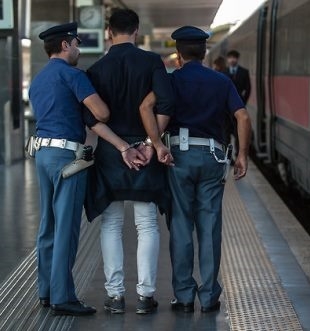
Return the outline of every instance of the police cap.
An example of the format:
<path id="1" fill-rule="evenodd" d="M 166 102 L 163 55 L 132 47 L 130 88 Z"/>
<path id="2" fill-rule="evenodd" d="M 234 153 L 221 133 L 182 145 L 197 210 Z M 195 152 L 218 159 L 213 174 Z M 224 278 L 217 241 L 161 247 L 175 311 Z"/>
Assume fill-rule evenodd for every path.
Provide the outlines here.
<path id="1" fill-rule="evenodd" d="M 69 23 L 55 26 L 50 28 L 45 31 L 44 31 L 39 34 L 39 38 L 45 41 L 50 41 L 56 37 L 60 37 L 71 36 L 75 38 L 80 42 L 77 31 L 77 22 L 71 22 L 73 23 Z"/>
<path id="2" fill-rule="evenodd" d="M 177 41 L 193 43 L 205 43 L 207 38 L 209 38 L 209 34 L 202 30 L 202 29 L 192 26 L 184 26 L 180 28 L 179 28 L 172 33 L 171 38 Z"/>

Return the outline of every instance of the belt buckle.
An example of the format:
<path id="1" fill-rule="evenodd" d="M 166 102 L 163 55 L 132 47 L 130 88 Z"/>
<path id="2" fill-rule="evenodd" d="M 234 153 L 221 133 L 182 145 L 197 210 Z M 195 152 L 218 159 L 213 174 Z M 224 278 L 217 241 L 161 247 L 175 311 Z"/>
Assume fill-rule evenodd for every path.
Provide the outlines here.
<path id="1" fill-rule="evenodd" d="M 66 147 L 67 140 L 65 139 L 61 139 L 61 148 L 65 149 L 64 148 Z"/>

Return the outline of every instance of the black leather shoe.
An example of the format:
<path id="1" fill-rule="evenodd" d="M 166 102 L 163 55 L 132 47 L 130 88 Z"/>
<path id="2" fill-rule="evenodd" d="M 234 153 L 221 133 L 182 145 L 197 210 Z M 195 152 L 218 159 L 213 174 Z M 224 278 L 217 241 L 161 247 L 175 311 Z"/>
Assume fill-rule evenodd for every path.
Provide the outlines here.
<path id="1" fill-rule="evenodd" d="M 88 306 L 84 304 L 84 303 L 80 301 L 75 301 L 77 302 L 70 302 L 62 304 L 57 304 L 51 305 L 52 314 L 55 315 L 63 315 L 80 316 L 91 315 L 95 313 L 96 313 L 96 309 L 93 307 Z"/>
<path id="2" fill-rule="evenodd" d="M 202 305 L 201 309 L 201 312 L 204 313 L 209 313 L 214 312 L 220 310 L 221 302 L 219 301 L 217 302 L 213 305 L 209 307 L 203 307 Z"/>
<path id="3" fill-rule="evenodd" d="M 46 307 L 50 307 L 50 299 L 49 297 L 45 297 L 43 298 L 39 298 L 40 303 L 43 307 L 48 308 Z"/>
<path id="4" fill-rule="evenodd" d="M 170 303 L 171 305 L 171 309 L 175 311 L 182 311 L 186 313 L 189 313 L 194 312 L 194 302 L 186 303 L 182 303 L 177 301 L 177 299 L 173 299 Z"/>

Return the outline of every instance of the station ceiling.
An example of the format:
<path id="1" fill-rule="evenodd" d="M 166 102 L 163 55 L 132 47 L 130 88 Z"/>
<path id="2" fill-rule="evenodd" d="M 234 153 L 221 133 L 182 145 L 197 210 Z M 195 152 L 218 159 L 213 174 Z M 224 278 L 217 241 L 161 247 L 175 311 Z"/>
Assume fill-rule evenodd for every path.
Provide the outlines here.
<path id="1" fill-rule="evenodd" d="M 220 5 L 223 0 L 142 0 L 123 0 L 123 3 L 127 6 L 135 10 L 143 20 L 152 24 L 154 28 L 158 29 L 173 28 L 185 25 L 195 25 L 204 28 L 206 28 L 210 26 Z"/>
<path id="2" fill-rule="evenodd" d="M 53 4 L 53 8 L 57 8 L 57 12 L 59 13 L 60 8 L 63 7 L 65 11 L 69 10 L 69 6 L 78 3 L 94 3 L 98 4 L 102 3 L 111 8 L 116 7 L 126 7 L 131 8 L 139 14 L 141 24 L 146 32 L 147 35 L 149 30 L 156 36 L 162 37 L 165 36 L 170 36 L 170 34 L 174 29 L 183 25 L 194 25 L 206 30 L 209 28 L 223 0 L 32 0 L 32 8 L 39 6 L 42 13 L 41 16 L 50 17 L 52 13 L 50 5 Z"/>

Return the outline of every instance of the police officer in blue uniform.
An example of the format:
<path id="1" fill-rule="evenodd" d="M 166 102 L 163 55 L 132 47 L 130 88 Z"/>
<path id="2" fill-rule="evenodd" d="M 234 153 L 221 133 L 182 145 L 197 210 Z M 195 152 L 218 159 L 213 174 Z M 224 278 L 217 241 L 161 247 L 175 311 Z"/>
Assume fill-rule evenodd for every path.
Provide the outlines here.
<path id="1" fill-rule="evenodd" d="M 48 63 L 34 79 L 31 85 L 29 94 L 36 120 L 36 164 L 40 188 L 41 212 L 41 219 L 37 243 L 38 271 L 38 282 L 40 302 L 43 307 L 51 307 L 53 315 L 88 315 L 96 312 L 95 308 L 87 306 L 77 299 L 72 273 L 72 269 L 75 261 L 78 245 L 82 209 L 85 195 L 87 171 L 83 170 L 66 179 L 62 177 L 62 169 L 76 158 L 76 152 L 83 146 L 86 136 L 82 113 L 82 104 L 86 105 L 99 121 L 106 122 L 109 116 L 109 111 L 106 105 L 97 94 L 84 72 L 76 68 L 79 56 L 78 46 L 80 42 L 77 32 L 77 23 L 69 23 L 50 28 L 39 35 L 40 39 L 44 40 L 44 48 L 50 59 Z"/>
<path id="2" fill-rule="evenodd" d="M 222 200 L 224 188 L 223 182 L 225 170 L 227 166 L 224 128 L 225 118 L 228 112 L 236 118 L 238 125 L 238 132 L 240 147 L 234 170 L 235 179 L 239 179 L 246 175 L 247 167 L 247 156 L 251 130 L 249 117 L 243 103 L 230 79 L 223 74 L 214 71 L 202 65 L 206 50 L 206 40 L 209 35 L 199 28 L 188 26 L 177 29 L 171 36 L 176 40 L 176 47 L 181 69 L 174 71 L 171 76 L 176 104 L 175 112 L 169 123 L 171 150 L 175 166 L 168 168 L 169 183 L 172 195 L 172 207 L 170 231 L 170 248 L 173 271 L 173 286 L 175 298 L 171 303 L 172 309 L 187 312 L 193 312 L 195 299 L 197 294 L 201 305 L 201 311 L 205 313 L 218 310 L 220 306 L 219 298 L 221 293 L 221 287 L 217 280 L 221 256 Z M 152 141 L 158 141 L 159 137 L 154 126 L 154 116 L 151 107 L 147 109 L 152 103 L 150 98 L 149 104 L 142 104 L 140 108 L 142 119 L 146 129 Z M 196 227 L 199 249 L 199 262 L 201 281 L 199 286 L 193 276 L 194 256 L 193 231 Z"/>

